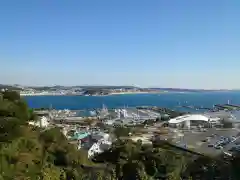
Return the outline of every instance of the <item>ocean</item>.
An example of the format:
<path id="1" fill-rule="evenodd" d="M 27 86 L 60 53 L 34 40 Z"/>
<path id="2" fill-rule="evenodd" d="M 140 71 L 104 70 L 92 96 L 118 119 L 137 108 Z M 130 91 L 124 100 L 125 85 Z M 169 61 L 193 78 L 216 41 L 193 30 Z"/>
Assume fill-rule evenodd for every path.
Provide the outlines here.
<path id="1" fill-rule="evenodd" d="M 24 97 L 31 108 L 46 108 L 51 107 L 55 109 L 67 109 L 74 110 L 91 109 L 100 108 L 104 105 L 108 108 L 133 107 L 138 106 L 157 106 L 169 108 L 176 110 L 185 111 L 189 111 L 189 109 L 179 107 L 179 105 L 188 105 L 201 106 L 209 108 L 213 107 L 214 104 L 226 104 L 229 99 L 230 104 L 240 105 L 240 91 L 230 91 L 226 92 L 196 92 L 176 93 L 172 93 L 146 94 L 126 94 L 122 95 L 100 96 L 28 96 Z"/>

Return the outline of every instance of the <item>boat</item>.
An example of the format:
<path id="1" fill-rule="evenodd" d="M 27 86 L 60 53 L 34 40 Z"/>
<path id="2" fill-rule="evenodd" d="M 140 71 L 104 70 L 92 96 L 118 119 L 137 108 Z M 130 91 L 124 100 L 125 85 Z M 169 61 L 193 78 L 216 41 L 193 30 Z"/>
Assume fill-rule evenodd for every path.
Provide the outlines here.
<path id="1" fill-rule="evenodd" d="M 96 115 L 96 111 L 89 111 L 89 112 L 91 116 L 95 116 Z"/>

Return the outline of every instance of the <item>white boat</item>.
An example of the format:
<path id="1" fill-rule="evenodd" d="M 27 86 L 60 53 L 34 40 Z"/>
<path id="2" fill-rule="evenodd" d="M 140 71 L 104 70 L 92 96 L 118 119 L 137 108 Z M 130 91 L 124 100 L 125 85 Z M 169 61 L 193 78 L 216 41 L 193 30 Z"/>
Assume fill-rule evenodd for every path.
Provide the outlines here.
<path id="1" fill-rule="evenodd" d="M 89 112 L 91 116 L 95 116 L 96 115 L 96 111 L 89 111 Z"/>

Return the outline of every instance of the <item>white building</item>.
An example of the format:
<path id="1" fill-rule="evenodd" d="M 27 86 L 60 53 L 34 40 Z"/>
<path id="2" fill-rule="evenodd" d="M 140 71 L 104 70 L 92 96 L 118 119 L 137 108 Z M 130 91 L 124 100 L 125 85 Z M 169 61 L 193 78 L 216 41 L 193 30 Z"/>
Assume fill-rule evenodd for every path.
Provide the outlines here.
<path id="1" fill-rule="evenodd" d="M 128 116 L 128 114 L 126 109 L 123 109 L 120 111 L 123 118 L 129 117 Z"/>
<path id="2" fill-rule="evenodd" d="M 168 121 L 170 126 L 185 127 L 190 128 L 191 126 L 198 125 L 203 125 L 215 124 L 219 122 L 220 118 L 216 117 L 210 117 L 206 115 L 198 114 L 189 114 L 187 115 L 179 116 L 175 118 L 171 119 Z"/>
<path id="3" fill-rule="evenodd" d="M 36 121 L 32 121 L 28 123 L 31 125 L 32 125 L 44 128 L 47 127 L 48 127 L 49 123 L 48 118 L 44 116 L 40 117 L 40 119 Z"/>
<path id="4" fill-rule="evenodd" d="M 112 142 L 109 138 L 109 135 L 108 134 L 104 134 L 103 136 L 104 137 L 97 141 L 99 142 L 95 143 L 94 143 L 88 151 L 88 158 L 90 158 L 97 154 L 99 154 L 110 148 L 112 144 Z"/>

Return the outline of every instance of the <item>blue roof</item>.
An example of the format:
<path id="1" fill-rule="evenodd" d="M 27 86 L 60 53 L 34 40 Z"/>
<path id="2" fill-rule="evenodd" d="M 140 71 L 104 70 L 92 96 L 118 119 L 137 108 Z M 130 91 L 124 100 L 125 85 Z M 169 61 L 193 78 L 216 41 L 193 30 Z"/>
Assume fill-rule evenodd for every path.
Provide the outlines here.
<path id="1" fill-rule="evenodd" d="M 72 138 L 73 139 L 77 140 L 85 138 L 90 135 L 88 134 L 90 133 L 84 132 L 85 133 L 80 132 L 76 132 Z"/>

